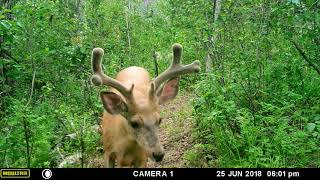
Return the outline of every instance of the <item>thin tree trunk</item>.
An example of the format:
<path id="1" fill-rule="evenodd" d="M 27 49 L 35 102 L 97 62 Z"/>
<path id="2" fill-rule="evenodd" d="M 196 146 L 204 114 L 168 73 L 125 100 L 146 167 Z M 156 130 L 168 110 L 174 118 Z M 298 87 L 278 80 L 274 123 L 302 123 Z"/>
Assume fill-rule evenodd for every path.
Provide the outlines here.
<path id="1" fill-rule="evenodd" d="M 35 18 L 33 14 L 31 21 L 31 26 L 28 31 L 29 38 L 27 43 L 27 47 L 29 52 L 29 58 L 31 61 L 31 66 L 33 73 L 32 81 L 31 86 L 30 94 L 29 99 L 26 105 L 27 108 L 30 104 L 32 99 L 34 86 L 35 77 L 36 73 L 35 64 L 33 56 L 33 50 L 34 52 L 33 45 L 33 33 L 35 22 Z M 22 122 L 24 130 L 25 135 L 26 147 L 26 155 L 27 167 L 30 168 L 31 161 L 32 147 L 33 142 L 30 142 L 31 134 L 30 129 L 30 125 L 26 117 L 23 117 Z M 32 11 L 34 12 L 35 10 L 33 7 Z"/>
<path id="2" fill-rule="evenodd" d="M 205 72 L 210 72 L 212 68 L 212 60 L 210 55 L 209 52 L 205 58 L 205 63 L 206 67 Z"/>
<path id="3" fill-rule="evenodd" d="M 82 8 L 83 4 L 83 0 L 77 0 L 76 5 L 76 14 L 77 18 L 81 23 L 83 19 L 83 13 Z"/>
<path id="4" fill-rule="evenodd" d="M 320 75 L 320 68 L 315 65 L 308 57 L 305 52 L 304 52 L 300 46 L 296 41 L 292 40 L 292 44 L 293 43 L 295 47 L 303 58 L 309 65 L 310 66 Z"/>
<path id="5" fill-rule="evenodd" d="M 155 76 L 157 77 L 159 73 L 158 70 L 158 65 L 156 52 L 154 49 L 153 53 L 153 57 L 155 69 Z"/>
<path id="6" fill-rule="evenodd" d="M 34 52 L 33 45 L 33 33 L 35 22 L 35 18 L 33 14 L 32 19 L 31 26 L 29 30 L 28 31 L 29 38 L 27 43 L 27 47 L 29 52 L 29 58 L 31 61 L 31 66 L 33 74 L 32 83 L 31 87 L 30 94 L 28 102 L 26 106 L 28 106 L 31 100 L 33 94 L 33 90 L 35 77 L 36 72 L 34 59 L 33 56 L 33 50 Z M 34 9 L 33 7 L 33 11 L 34 13 Z"/>
<path id="7" fill-rule="evenodd" d="M 30 142 L 29 144 L 30 137 L 29 128 L 27 120 L 26 121 L 25 117 L 23 117 L 23 126 L 25 135 L 26 147 L 26 156 L 27 164 L 27 168 L 30 168 L 31 155 L 30 150 Z"/>
<path id="8" fill-rule="evenodd" d="M 218 36 L 218 32 L 215 28 L 213 31 L 213 35 L 208 37 L 208 43 L 209 41 L 208 48 L 208 55 L 207 55 L 205 60 L 206 66 L 206 72 L 210 72 L 212 68 L 212 62 L 211 51 L 215 48 L 215 44 Z M 213 24 L 216 24 L 221 10 L 221 0 L 212 0 L 213 8 Z"/>
<path id="9" fill-rule="evenodd" d="M 216 22 L 220 13 L 221 7 L 221 0 L 213 0 L 214 6 L 214 14 L 213 12 L 214 16 L 214 22 Z"/>
<path id="10" fill-rule="evenodd" d="M 85 146 L 83 138 L 84 138 L 83 129 L 85 125 L 84 123 L 81 123 L 80 128 L 80 138 L 81 154 L 81 167 L 84 168 L 85 162 Z"/>
<path id="11" fill-rule="evenodd" d="M 32 82 L 31 86 L 31 90 L 30 94 L 29 99 L 26 106 L 28 106 L 30 103 L 32 99 L 34 88 L 34 84 L 36 72 L 34 69 L 33 74 Z"/>

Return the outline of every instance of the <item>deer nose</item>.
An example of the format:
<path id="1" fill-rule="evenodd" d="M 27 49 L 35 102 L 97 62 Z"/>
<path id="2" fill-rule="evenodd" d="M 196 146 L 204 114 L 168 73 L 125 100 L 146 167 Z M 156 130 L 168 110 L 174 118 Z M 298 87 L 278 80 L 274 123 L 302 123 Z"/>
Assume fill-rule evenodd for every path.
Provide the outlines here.
<path id="1" fill-rule="evenodd" d="M 156 162 L 161 162 L 163 160 L 164 154 L 163 152 L 154 152 L 153 154 L 152 152 L 153 158 L 154 158 Z"/>

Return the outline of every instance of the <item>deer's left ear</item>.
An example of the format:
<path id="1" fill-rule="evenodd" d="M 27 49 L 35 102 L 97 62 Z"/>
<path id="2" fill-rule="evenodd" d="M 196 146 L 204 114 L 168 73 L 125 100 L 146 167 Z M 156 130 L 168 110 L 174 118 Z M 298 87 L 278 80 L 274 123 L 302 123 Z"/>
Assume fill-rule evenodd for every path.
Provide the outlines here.
<path id="1" fill-rule="evenodd" d="M 164 104 L 170 100 L 174 99 L 178 93 L 179 87 L 179 77 L 175 77 L 177 78 L 174 78 L 165 83 L 164 85 L 157 93 L 159 100 L 159 105 Z"/>

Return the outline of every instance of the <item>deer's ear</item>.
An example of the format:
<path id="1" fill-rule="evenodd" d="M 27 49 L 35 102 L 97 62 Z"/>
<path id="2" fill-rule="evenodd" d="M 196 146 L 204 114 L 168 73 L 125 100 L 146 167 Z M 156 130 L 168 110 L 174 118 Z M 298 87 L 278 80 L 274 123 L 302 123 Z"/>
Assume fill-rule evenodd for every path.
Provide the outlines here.
<path id="1" fill-rule="evenodd" d="M 169 101 L 170 100 L 174 99 L 178 93 L 179 85 L 179 77 L 175 77 L 177 78 L 174 78 L 165 83 L 164 85 L 157 94 L 159 99 L 159 103 L 160 105 L 165 103 Z"/>
<path id="2" fill-rule="evenodd" d="M 112 92 L 101 92 L 100 94 L 101 98 L 104 108 L 108 112 L 113 115 L 125 112 L 128 110 L 126 103 L 124 102 L 120 96 Z"/>

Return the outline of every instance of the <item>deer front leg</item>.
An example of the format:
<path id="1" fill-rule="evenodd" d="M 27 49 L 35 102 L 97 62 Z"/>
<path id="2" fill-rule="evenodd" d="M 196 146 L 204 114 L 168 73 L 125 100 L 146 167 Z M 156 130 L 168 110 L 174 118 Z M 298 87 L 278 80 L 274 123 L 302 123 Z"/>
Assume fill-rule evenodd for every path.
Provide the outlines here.
<path id="1" fill-rule="evenodd" d="M 115 166 L 115 162 L 114 158 L 111 158 L 110 154 L 105 153 L 105 168 L 114 168 Z"/>
<path id="2" fill-rule="evenodd" d="M 145 161 L 142 161 L 134 163 L 134 166 L 132 167 L 137 168 L 146 168 L 146 166 L 147 162 Z"/>
<path id="3" fill-rule="evenodd" d="M 147 159 L 148 161 L 147 157 L 142 156 L 136 159 L 135 160 L 133 163 L 133 167 L 136 168 L 146 168 L 147 166 Z"/>

